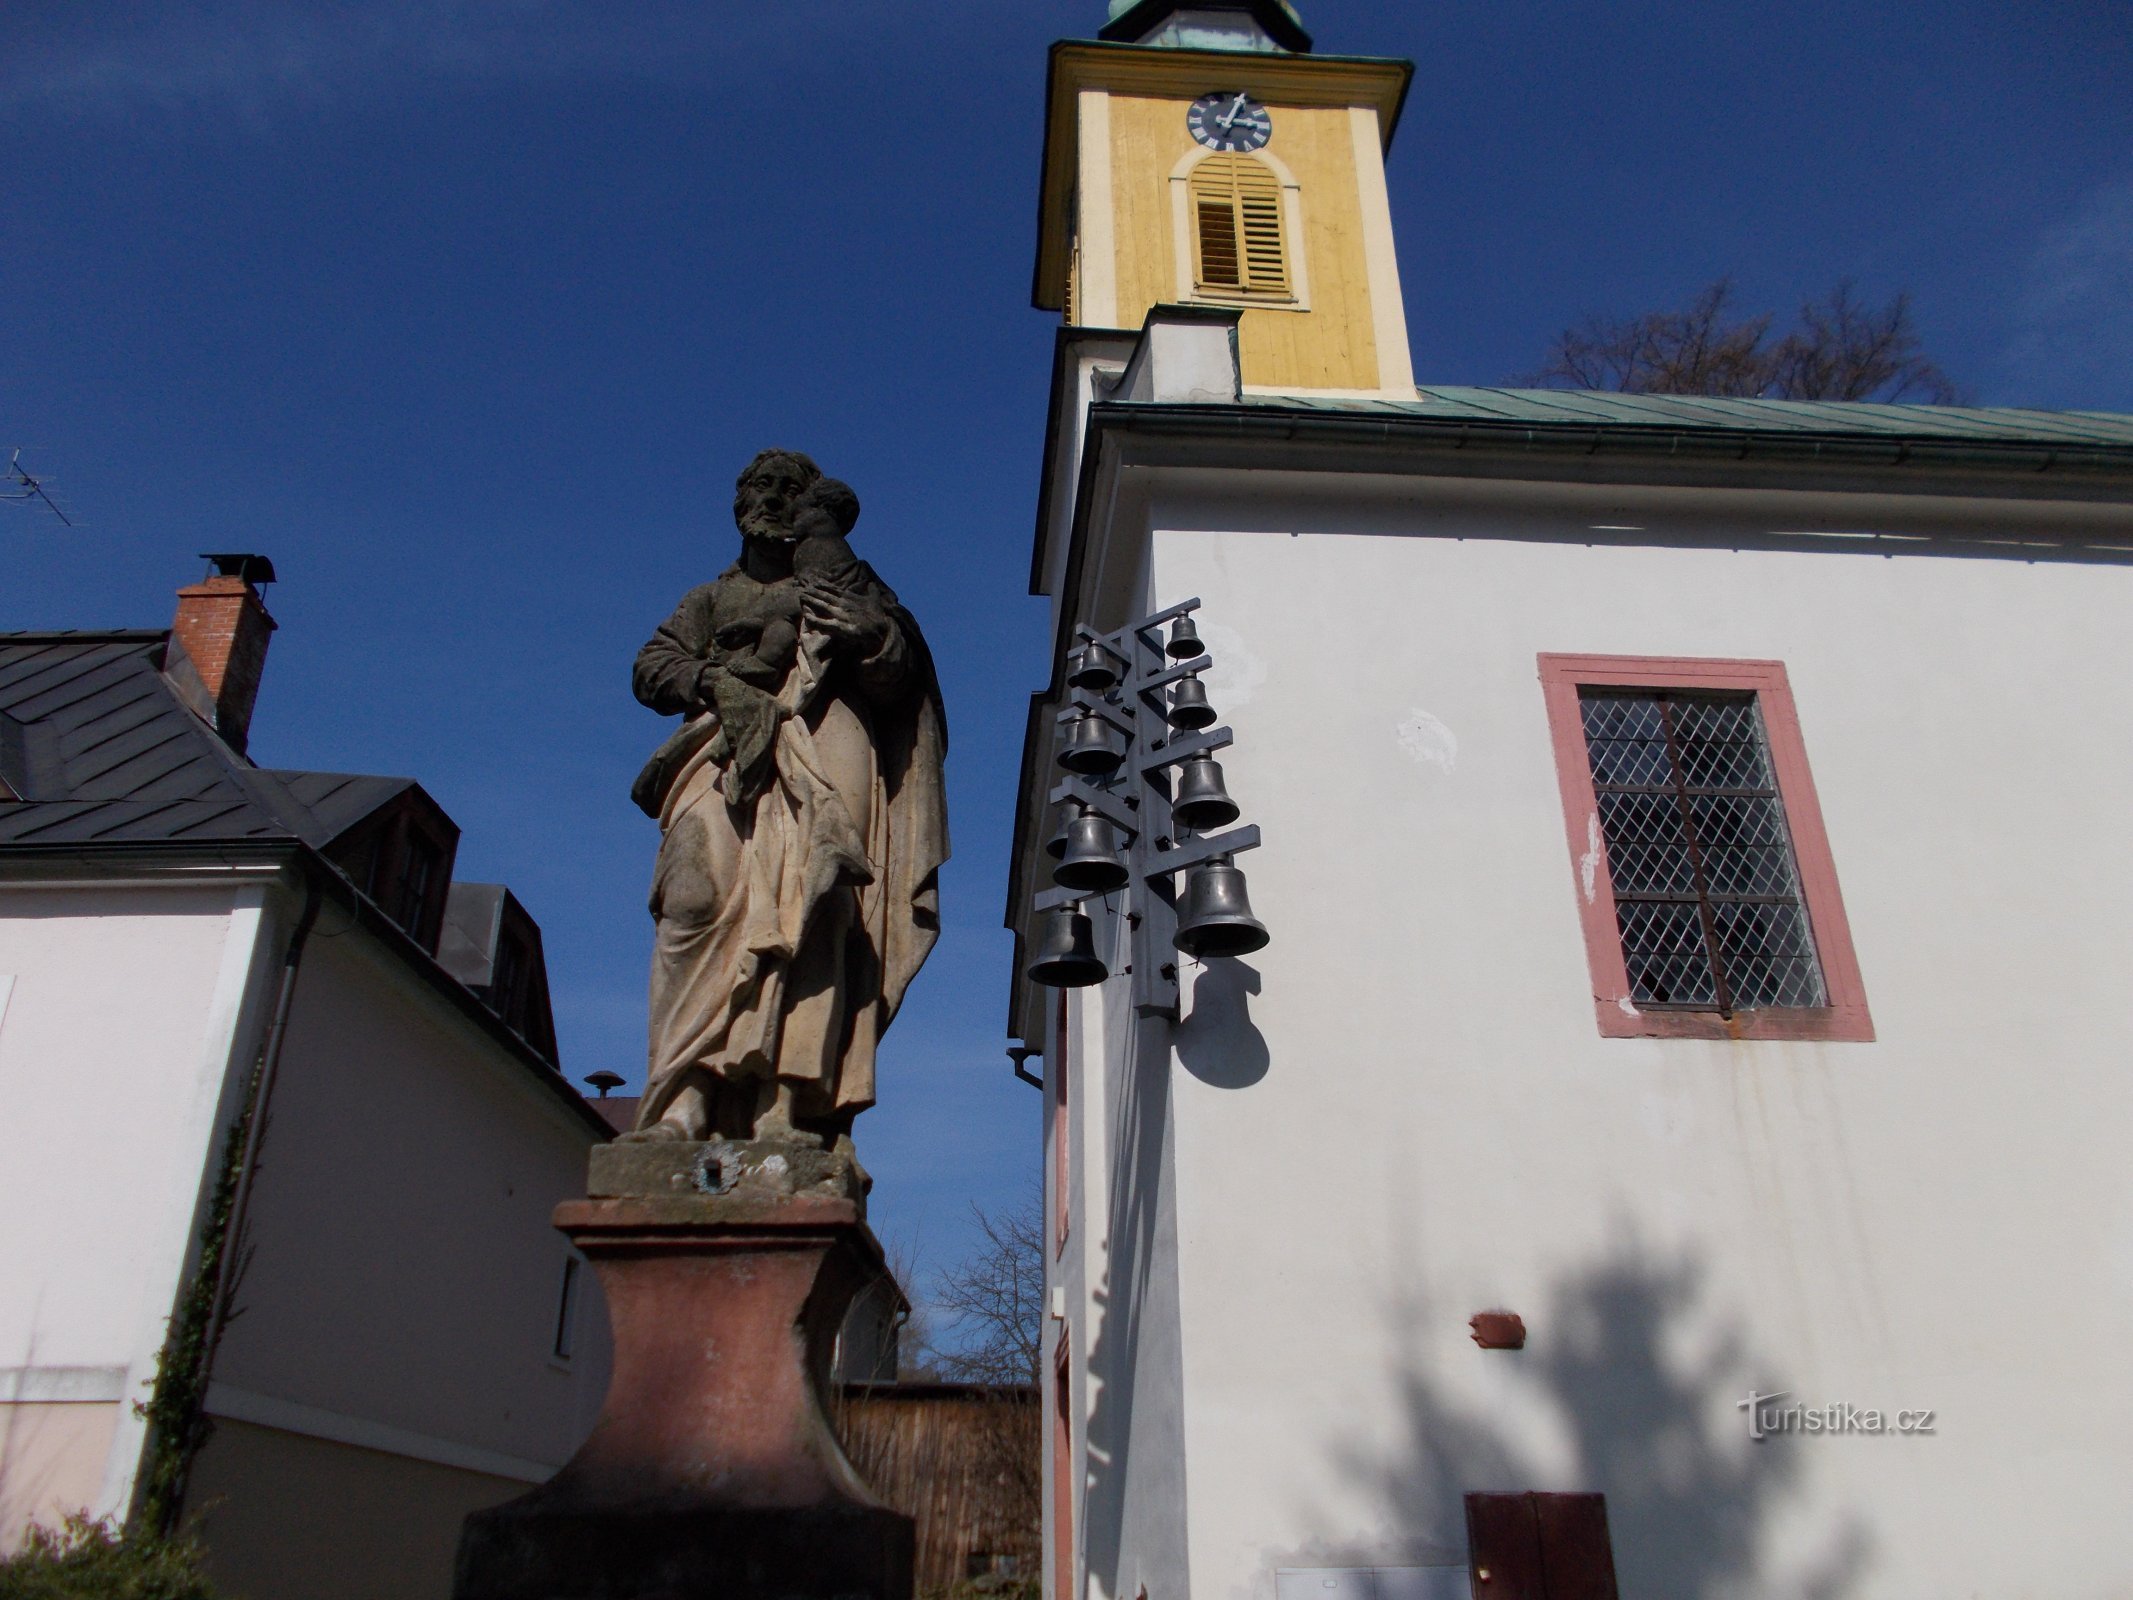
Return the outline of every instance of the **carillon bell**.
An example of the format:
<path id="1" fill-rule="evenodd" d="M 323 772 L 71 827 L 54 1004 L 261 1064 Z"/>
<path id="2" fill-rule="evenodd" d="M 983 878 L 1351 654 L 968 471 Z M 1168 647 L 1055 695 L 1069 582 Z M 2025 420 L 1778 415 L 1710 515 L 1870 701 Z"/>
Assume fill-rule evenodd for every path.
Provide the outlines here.
<path id="1" fill-rule="evenodd" d="M 1204 752 L 1188 759 L 1180 765 L 1178 787 L 1171 807 L 1174 820 L 1198 833 L 1236 822 L 1241 809 L 1227 793 L 1220 763 Z"/>
<path id="2" fill-rule="evenodd" d="M 1270 940 L 1266 927 L 1251 914 L 1244 874 L 1223 856 L 1190 868 L 1173 941 L 1178 949 L 1198 959 L 1241 956 L 1262 949 Z"/>
<path id="3" fill-rule="evenodd" d="M 1170 657 L 1181 660 L 1193 658 L 1203 653 L 1203 646 L 1190 613 L 1179 617 L 1172 623 L 1166 648 Z"/>
<path id="4" fill-rule="evenodd" d="M 1093 812 L 1085 812 L 1068 823 L 1064 853 L 1053 874 L 1055 884 L 1077 892 L 1110 893 L 1125 886 L 1131 874 L 1121 858 L 1115 831 L 1110 820 Z"/>
<path id="5" fill-rule="evenodd" d="M 1055 861 L 1063 857 L 1066 852 L 1069 826 L 1079 813 L 1079 809 L 1071 802 L 1065 802 L 1057 808 L 1055 826 L 1045 845 L 1045 850 Z"/>
<path id="6" fill-rule="evenodd" d="M 1170 725 L 1183 730 L 1196 731 L 1212 725 L 1216 720 L 1216 713 L 1209 702 L 1204 686 L 1196 676 L 1180 680 L 1174 687 L 1167 715 Z"/>
<path id="7" fill-rule="evenodd" d="M 1069 735 L 1058 757 L 1059 765 L 1071 772 L 1091 776 L 1106 776 L 1116 771 L 1125 759 L 1125 738 L 1100 717 L 1085 713 L 1070 725 Z"/>
<path id="8" fill-rule="evenodd" d="M 1090 918 L 1071 904 L 1045 912 L 1037 953 L 1024 971 L 1031 982 L 1052 987 L 1082 987 L 1099 983 L 1109 976 L 1107 966 L 1093 951 L 1093 932 Z"/>
<path id="9" fill-rule="evenodd" d="M 1074 687 L 1099 692 L 1113 688 L 1119 681 L 1119 675 L 1112 657 L 1101 645 L 1091 642 L 1083 645 L 1070 654 L 1068 661 L 1067 682 Z"/>

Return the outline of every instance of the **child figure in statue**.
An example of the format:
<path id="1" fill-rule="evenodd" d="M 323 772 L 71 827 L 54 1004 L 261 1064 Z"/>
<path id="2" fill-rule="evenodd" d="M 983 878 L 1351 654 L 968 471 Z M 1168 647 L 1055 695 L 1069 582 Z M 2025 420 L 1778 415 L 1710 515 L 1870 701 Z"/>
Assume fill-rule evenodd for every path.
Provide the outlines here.
<path id="1" fill-rule="evenodd" d="M 817 480 L 796 502 L 792 523 L 797 540 L 793 557 L 793 572 L 804 586 L 848 594 L 860 593 L 864 584 L 861 563 L 851 550 L 847 537 L 856 525 L 861 510 L 855 492 L 844 482 L 826 477 Z"/>
<path id="2" fill-rule="evenodd" d="M 840 480 L 821 478 L 799 497 L 791 519 L 795 536 L 792 569 L 802 587 L 850 595 L 863 592 L 863 568 L 846 541 L 860 514 L 856 493 Z M 765 624 L 753 649 L 753 665 L 766 675 L 767 687 L 778 688 L 796 657 L 799 640 L 799 624 L 794 620 L 778 616 Z"/>
<path id="3" fill-rule="evenodd" d="M 723 787 L 731 804 L 752 801 L 766 783 L 779 720 L 803 710 L 813 691 L 813 675 L 787 686 L 798 655 L 802 623 L 796 607 L 790 613 L 738 617 L 719 626 L 713 638 L 722 672 L 713 690 L 724 750 L 731 757 Z M 841 480 L 819 478 L 795 503 L 792 516 L 794 575 L 802 589 L 853 596 L 865 591 L 864 569 L 846 541 L 860 514 L 856 493 Z"/>

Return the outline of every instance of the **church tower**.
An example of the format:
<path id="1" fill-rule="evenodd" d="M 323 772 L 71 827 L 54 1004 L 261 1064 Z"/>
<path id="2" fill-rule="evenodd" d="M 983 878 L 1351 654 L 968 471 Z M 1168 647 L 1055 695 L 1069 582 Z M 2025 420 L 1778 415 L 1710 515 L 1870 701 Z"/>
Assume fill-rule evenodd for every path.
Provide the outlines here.
<path id="1" fill-rule="evenodd" d="M 1034 303 L 1077 327 L 1135 329 L 1157 304 L 1217 306 L 1239 310 L 1239 358 L 1247 391 L 1413 399 L 1414 387 L 1383 161 L 1413 72 L 1407 61 L 1317 55 L 1293 8 L 1282 0 L 1111 0 L 1110 17 L 1095 41 L 1063 40 L 1051 49 Z"/>

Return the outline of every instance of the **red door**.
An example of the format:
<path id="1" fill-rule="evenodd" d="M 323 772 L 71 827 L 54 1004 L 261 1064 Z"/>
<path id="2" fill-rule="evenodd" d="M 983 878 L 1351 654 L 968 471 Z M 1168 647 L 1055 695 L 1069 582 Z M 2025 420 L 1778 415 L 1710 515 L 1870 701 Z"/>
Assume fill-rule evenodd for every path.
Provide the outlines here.
<path id="1" fill-rule="evenodd" d="M 1476 1600 L 1618 1600 L 1604 1498 L 1598 1494 L 1467 1494 L 1466 1498 L 1472 1592 Z"/>

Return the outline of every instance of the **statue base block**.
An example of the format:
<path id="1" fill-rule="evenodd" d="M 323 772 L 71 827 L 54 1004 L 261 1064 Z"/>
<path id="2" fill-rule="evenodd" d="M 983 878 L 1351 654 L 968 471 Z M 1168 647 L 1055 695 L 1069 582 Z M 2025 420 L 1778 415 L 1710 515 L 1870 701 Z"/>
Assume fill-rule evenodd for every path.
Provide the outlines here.
<path id="1" fill-rule="evenodd" d="M 462 1542 L 456 1600 L 796 1600 L 911 1596 L 915 1548 L 912 1519 L 888 1510 L 705 1511 L 640 1514 L 551 1512 L 512 1516 L 508 1507 L 470 1517 Z"/>
<path id="2" fill-rule="evenodd" d="M 466 1519 L 453 1596 L 462 1600 L 910 1600 L 915 1549 L 913 1520 L 880 1504 L 846 1459 L 829 1424 L 824 1395 L 836 1334 L 851 1298 L 885 1271 L 880 1248 L 864 1221 L 856 1186 L 794 1158 L 797 1195 L 758 1181 L 724 1184 L 697 1177 L 707 1146 L 611 1146 L 592 1187 L 610 1193 L 558 1206 L 555 1222 L 592 1264 L 606 1293 L 614 1332 L 614 1373 L 604 1408 L 587 1442 L 554 1479 L 525 1496 Z M 614 1194 L 625 1185 L 654 1192 Z"/>

